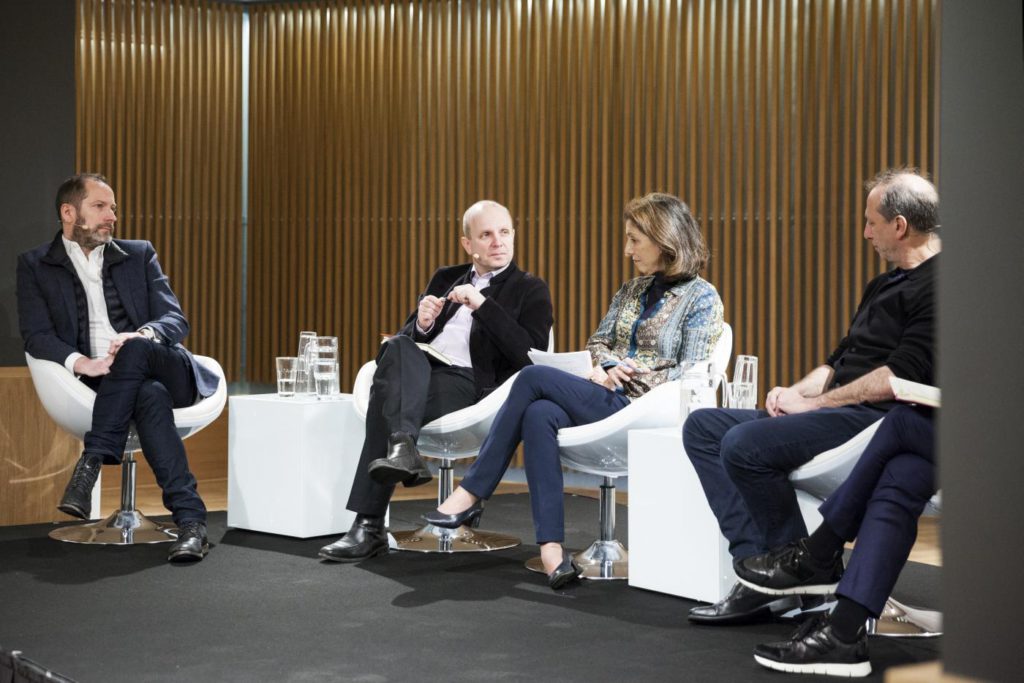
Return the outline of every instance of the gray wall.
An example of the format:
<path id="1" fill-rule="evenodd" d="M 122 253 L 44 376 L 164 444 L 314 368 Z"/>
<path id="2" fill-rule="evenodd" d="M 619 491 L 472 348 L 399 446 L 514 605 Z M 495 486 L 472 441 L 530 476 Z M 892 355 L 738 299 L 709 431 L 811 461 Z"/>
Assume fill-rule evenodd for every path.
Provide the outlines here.
<path id="1" fill-rule="evenodd" d="M 948 672 L 1002 681 L 1020 680 L 1024 654 L 1020 641 L 1024 602 L 1024 506 L 1020 503 L 1024 490 L 1024 353 L 1024 276 L 1024 59 L 1022 5 L 1021 0 L 948 1 L 942 4 L 940 158 L 944 246 L 939 277 L 940 315 L 939 371 L 944 395 L 939 430 L 940 476 L 944 497 L 943 528 L 945 640 L 944 661 Z"/>
<path id="2" fill-rule="evenodd" d="M 4 93 L 0 111 L 0 204 L 3 208 L 0 221 L 0 366 L 23 365 L 24 360 L 17 320 L 15 293 L 16 254 L 53 237 L 57 228 L 53 197 L 60 182 L 74 172 L 75 144 L 75 86 L 74 82 L 75 10 L 72 0 L 4 0 L 0 32 L 0 92 Z"/>

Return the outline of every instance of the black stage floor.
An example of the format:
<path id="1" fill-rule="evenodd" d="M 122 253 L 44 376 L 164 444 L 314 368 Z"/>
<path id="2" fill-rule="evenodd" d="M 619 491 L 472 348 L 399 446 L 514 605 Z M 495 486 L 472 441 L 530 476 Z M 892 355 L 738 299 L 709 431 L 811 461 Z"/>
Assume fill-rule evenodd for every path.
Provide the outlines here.
<path id="1" fill-rule="evenodd" d="M 497 553 L 440 555 L 398 552 L 358 565 L 326 564 L 314 559 L 325 539 L 299 540 L 225 528 L 226 514 L 211 514 L 210 537 L 216 545 L 203 563 L 176 567 L 165 563 L 166 545 L 125 548 L 80 546 L 49 540 L 49 525 L 0 528 L 0 644 L 80 682 L 221 681 L 363 682 L 412 681 L 731 681 L 786 680 L 786 676 L 760 668 L 750 654 L 756 643 L 785 638 L 795 626 L 778 623 L 729 628 L 695 627 L 685 620 L 691 601 L 631 588 L 624 582 L 586 582 L 556 594 L 538 576 L 524 569 L 523 562 L 536 554 L 527 495 L 498 495 L 489 504 L 483 527 L 519 535 L 528 545 Z M 875 680 L 887 666 L 938 659 L 941 640 L 871 639 Z M 895 595 L 907 603 L 938 607 L 939 569 L 911 563 Z M 566 496 L 567 539 L 573 548 L 587 546 L 596 533 L 597 501 Z M 406 501 L 392 506 L 392 528 L 412 528 L 432 501 Z M 618 507 L 619 539 L 625 541 L 627 508 Z"/>

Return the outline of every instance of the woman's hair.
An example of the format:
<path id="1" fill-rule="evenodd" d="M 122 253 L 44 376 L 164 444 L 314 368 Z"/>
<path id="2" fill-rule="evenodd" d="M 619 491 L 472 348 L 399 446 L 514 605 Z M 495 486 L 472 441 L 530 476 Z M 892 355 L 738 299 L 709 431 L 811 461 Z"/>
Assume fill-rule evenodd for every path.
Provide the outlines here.
<path id="1" fill-rule="evenodd" d="M 707 264 L 709 253 L 697 222 L 687 205 L 677 197 L 662 193 L 651 193 L 629 201 L 624 212 L 624 219 L 632 224 L 659 247 L 665 262 L 665 275 L 669 278 L 696 277 Z"/>

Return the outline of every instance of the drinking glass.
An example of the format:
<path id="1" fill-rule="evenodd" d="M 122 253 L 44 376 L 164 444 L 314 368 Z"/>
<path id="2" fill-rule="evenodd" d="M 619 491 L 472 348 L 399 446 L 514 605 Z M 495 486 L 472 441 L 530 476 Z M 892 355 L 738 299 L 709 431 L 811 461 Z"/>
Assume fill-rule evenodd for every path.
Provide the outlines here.
<path id="1" fill-rule="evenodd" d="M 277 357 L 276 362 L 278 395 L 281 397 L 292 397 L 295 393 L 296 377 L 299 361 L 298 357 Z"/>
<path id="2" fill-rule="evenodd" d="M 749 409 L 755 409 L 758 395 L 757 378 L 758 359 L 754 356 L 738 355 L 734 364 L 733 381 L 729 384 L 728 397 L 728 404 L 730 408 Z"/>
<path id="3" fill-rule="evenodd" d="M 314 380 L 312 374 L 312 357 L 317 335 L 315 331 L 300 331 L 297 357 L 300 365 L 297 370 L 296 391 L 300 395 L 309 395 L 314 393 L 315 389 Z"/>
<path id="4" fill-rule="evenodd" d="M 337 376 L 337 361 L 318 357 L 313 363 L 313 372 L 318 400 L 325 400 L 331 395 Z"/>
<path id="5" fill-rule="evenodd" d="M 326 393 L 322 394 L 319 385 L 317 387 L 317 395 L 322 398 L 324 396 L 338 394 L 339 385 L 337 369 L 338 357 L 338 338 L 331 336 L 320 336 L 315 338 L 314 360 L 311 362 L 316 363 L 319 361 L 325 362 L 330 362 L 334 364 L 332 379 Z M 324 374 L 325 369 L 321 368 L 321 374 Z"/>

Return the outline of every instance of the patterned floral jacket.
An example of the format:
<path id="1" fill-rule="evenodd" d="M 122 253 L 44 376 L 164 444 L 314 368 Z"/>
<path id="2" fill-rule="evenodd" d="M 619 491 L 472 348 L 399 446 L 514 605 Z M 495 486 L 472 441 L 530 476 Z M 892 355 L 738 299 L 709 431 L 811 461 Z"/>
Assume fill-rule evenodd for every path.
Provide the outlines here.
<path id="1" fill-rule="evenodd" d="M 655 278 L 652 274 L 627 281 L 613 297 L 608 311 L 595 332 L 586 344 L 596 366 L 615 362 L 630 357 L 651 371 L 637 375 L 624 385 L 626 396 L 636 398 L 662 383 L 681 378 L 682 364 L 687 361 L 706 360 L 710 357 L 723 329 L 723 305 L 715 287 L 699 277 L 678 284 L 665 291 L 660 306 L 653 315 L 636 325 L 643 310 L 643 295 Z M 634 325 L 636 329 L 635 344 L 633 338 Z"/>

